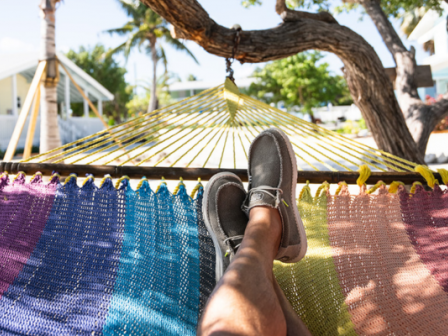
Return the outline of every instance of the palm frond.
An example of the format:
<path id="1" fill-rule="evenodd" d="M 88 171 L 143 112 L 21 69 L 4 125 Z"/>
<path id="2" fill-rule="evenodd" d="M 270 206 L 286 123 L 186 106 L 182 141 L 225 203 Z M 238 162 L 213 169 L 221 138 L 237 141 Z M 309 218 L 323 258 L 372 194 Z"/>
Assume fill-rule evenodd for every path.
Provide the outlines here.
<path id="1" fill-rule="evenodd" d="M 118 0 L 119 3 L 128 16 L 133 17 L 135 18 L 139 13 L 138 9 L 139 5 L 139 0 L 138 2 L 131 0 L 132 1 L 126 0 Z"/>
<path id="2" fill-rule="evenodd" d="M 106 52 L 106 57 L 108 57 L 118 53 L 123 52 L 126 45 L 126 41 L 115 48 L 111 49 Z"/>
<path id="3" fill-rule="evenodd" d="M 162 60 L 164 67 L 164 73 L 166 74 L 168 73 L 167 64 L 167 59 L 166 55 L 165 50 L 162 45 L 161 47 L 160 45 L 159 49 L 158 58 Z"/>
<path id="4" fill-rule="evenodd" d="M 128 33 L 132 32 L 135 28 L 135 27 L 132 23 L 132 21 L 130 21 L 123 26 L 119 28 L 115 28 L 106 30 L 103 32 L 108 33 L 111 35 L 115 34 L 123 36 L 122 35 L 130 34 Z"/>
<path id="5" fill-rule="evenodd" d="M 124 55 L 126 59 L 127 60 L 130 54 L 132 48 L 139 44 L 144 38 L 139 30 L 133 34 L 131 36 L 125 43 Z"/>
<path id="6" fill-rule="evenodd" d="M 168 22 L 162 17 L 138 0 L 117 0 L 126 13 L 132 19 L 121 27 L 107 30 L 106 33 L 115 34 L 122 36 L 127 36 L 128 40 L 116 48 L 111 50 L 109 53 L 114 53 L 123 52 L 127 61 L 132 48 L 138 47 L 140 51 L 143 45 L 147 52 L 151 53 L 151 47 L 149 43 L 145 45 L 149 38 L 154 39 L 163 38 L 167 44 L 169 44 L 177 50 L 185 52 L 198 64 L 199 63 L 193 54 L 182 42 L 171 37 L 168 27 Z M 162 60 L 165 68 L 165 72 L 167 72 L 167 59 L 165 51 L 162 47 L 157 47 L 158 58 Z"/>

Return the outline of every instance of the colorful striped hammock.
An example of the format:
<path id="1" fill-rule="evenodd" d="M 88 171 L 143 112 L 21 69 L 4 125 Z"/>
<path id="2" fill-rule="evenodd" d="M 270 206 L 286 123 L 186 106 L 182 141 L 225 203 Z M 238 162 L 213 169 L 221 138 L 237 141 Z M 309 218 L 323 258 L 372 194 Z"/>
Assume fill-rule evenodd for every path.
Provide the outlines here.
<path id="1" fill-rule="evenodd" d="M 98 188 L 90 175 L 80 189 L 76 183 L 76 176 L 71 175 L 63 185 L 56 174 L 47 185 L 37 173 L 28 184 L 24 174 L 18 174 L 14 180 L 4 173 L 0 178 L 0 335 L 194 335 L 197 322 L 206 301 L 214 286 L 214 247 L 203 222 L 201 210 L 202 186 L 198 186 L 196 195 L 188 196 L 183 183 L 172 194 L 163 182 L 155 193 L 150 188 L 147 180 L 143 179 L 135 192 L 127 179 L 120 179 L 115 188 L 110 177 L 105 177 Z M 329 185 L 324 183 L 313 198 L 308 185 L 303 188 L 298 201 L 299 210 L 305 224 L 309 243 L 307 257 L 297 264 L 275 263 L 274 270 L 279 283 L 296 311 L 314 335 L 448 335 L 448 191 L 436 184 L 430 193 L 417 183 L 410 193 L 396 183 L 388 188 L 380 183 L 368 191 L 362 185 L 360 195 L 350 195 L 343 182 L 334 196 L 329 193 Z"/>
<path id="2" fill-rule="evenodd" d="M 280 285 L 296 311 L 314 335 L 448 335 L 448 193 L 446 187 L 439 187 L 432 172 L 427 168 L 310 123 L 242 94 L 229 79 L 224 84 L 61 147 L 30 158 L 32 140 L 28 141 L 24 159 L 18 163 L 12 160 L 28 111 L 24 108 L 4 160 L 0 167 L 0 214 L 0 335 L 194 335 L 198 319 L 215 284 L 214 247 L 202 220 L 202 187 L 199 183 L 189 197 L 182 182 L 171 194 L 163 182 L 154 193 L 144 178 L 134 192 L 124 174 L 132 177 L 207 178 L 226 167 L 246 179 L 247 155 L 247 149 L 257 134 L 267 127 L 279 127 L 291 138 L 298 163 L 300 182 L 345 181 L 358 184 L 362 191 L 357 195 L 350 195 L 346 184 L 342 182 L 334 195 L 330 195 L 328 183 L 324 183 L 313 197 L 307 184 L 298 198 L 298 207 L 305 224 L 309 243 L 308 255 L 296 265 L 275 263 L 274 271 Z M 40 170 L 49 177 L 55 170 L 66 176 L 72 172 L 107 175 L 97 187 L 91 174 L 79 189 L 75 175 L 71 175 L 61 184 L 56 173 L 49 184 L 43 183 L 41 174 L 35 174 L 27 184 L 24 172 L 33 173 Z M 429 192 L 416 182 L 409 193 L 396 180 L 410 183 L 418 180 L 425 181 L 433 190 Z M 439 169 L 438 179 L 448 185 L 448 171 Z M 366 191 L 365 182 L 378 184 Z M 110 176 L 119 179 L 114 187 Z M 6 172 L 17 174 L 13 181 Z M 388 189 L 379 179 L 392 184 Z M 26 106 L 31 106 L 32 94 Z"/>

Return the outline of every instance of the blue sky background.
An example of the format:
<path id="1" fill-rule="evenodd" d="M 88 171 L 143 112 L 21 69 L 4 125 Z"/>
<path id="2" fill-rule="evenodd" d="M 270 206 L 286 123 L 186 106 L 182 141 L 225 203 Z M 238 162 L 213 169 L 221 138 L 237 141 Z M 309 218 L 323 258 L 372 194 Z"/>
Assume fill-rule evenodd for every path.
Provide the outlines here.
<path id="1" fill-rule="evenodd" d="M 121 26 L 127 21 L 127 17 L 120 7 L 116 0 L 65 0 L 60 5 L 57 11 L 56 21 L 57 37 L 57 50 L 65 52 L 71 48 L 76 49 L 81 45 L 92 46 L 99 42 L 103 43 L 107 47 L 115 47 L 123 41 L 122 37 L 114 36 L 104 33 L 105 30 Z M 0 0 L 0 53 L 12 53 L 32 51 L 38 50 L 40 41 L 40 21 L 38 8 L 39 0 Z M 263 0 L 263 5 L 246 9 L 242 7 L 239 0 L 200 0 L 200 2 L 216 22 L 224 26 L 230 27 L 237 22 L 244 29 L 264 29 L 278 25 L 281 21 L 279 17 L 274 10 L 275 0 Z M 217 80 L 225 77 L 225 64 L 224 59 L 207 53 L 195 43 L 186 41 L 187 45 L 199 61 L 199 66 L 186 55 L 167 47 L 169 71 L 178 74 L 183 81 L 189 74 L 193 74 L 200 80 Z M 360 12 L 352 12 L 348 14 L 342 14 L 336 17 L 340 24 L 347 26 L 361 35 L 374 47 L 385 67 L 394 67 L 394 62 L 372 22 L 367 16 L 360 22 Z M 119 61 L 128 68 L 127 80 L 131 83 L 135 83 L 135 76 L 138 81 L 148 80 L 151 75 L 151 65 L 148 55 L 134 50 L 126 64 L 122 56 Z M 240 65 L 235 61 L 235 77 L 245 77 L 251 74 L 258 65 L 248 64 Z M 336 73 L 341 73 L 342 62 L 335 56 L 327 53 L 323 61 L 330 64 L 330 69 Z M 422 59 L 428 56 L 418 44 L 414 43 L 417 51 L 417 62 L 421 63 Z M 394 26 L 398 29 L 398 22 L 393 22 Z M 406 41 L 406 46 L 412 45 Z M 340 3 L 335 1 L 335 5 Z"/>

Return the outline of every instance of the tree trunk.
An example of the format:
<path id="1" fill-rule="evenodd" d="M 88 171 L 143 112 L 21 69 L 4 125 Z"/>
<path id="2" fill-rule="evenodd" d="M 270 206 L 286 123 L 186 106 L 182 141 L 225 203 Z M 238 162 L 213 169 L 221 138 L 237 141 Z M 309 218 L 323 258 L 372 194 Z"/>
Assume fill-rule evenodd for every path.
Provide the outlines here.
<path id="1" fill-rule="evenodd" d="M 388 19 L 377 0 L 359 0 L 359 2 L 364 8 L 376 26 L 382 38 L 395 61 L 397 74 L 395 86 L 400 103 L 408 128 L 416 143 L 420 155 L 424 156 L 430 135 L 439 121 L 443 119 L 448 113 L 448 95 L 436 104 L 431 106 L 426 105 L 420 98 L 417 91 L 417 87 L 415 79 L 416 68 L 415 53 L 415 49 L 407 50 L 402 41 Z"/>
<path id="2" fill-rule="evenodd" d="M 407 127 L 394 93 L 392 84 L 385 72 L 381 62 L 374 50 L 363 38 L 348 28 L 335 23 L 307 17 L 292 18 L 289 16 L 287 21 L 272 29 L 251 31 L 242 31 L 236 57 L 241 62 L 259 63 L 284 58 L 308 50 L 313 49 L 335 53 L 345 64 L 344 73 L 347 83 L 355 102 L 360 109 L 365 120 L 379 148 L 398 156 L 422 164 L 423 159 Z M 223 27 L 214 22 L 196 0 L 141 0 L 172 24 L 177 36 L 195 41 L 209 53 L 223 57 L 231 57 L 232 53 L 235 31 Z"/>
<path id="3" fill-rule="evenodd" d="M 55 40 L 55 0 L 42 0 L 40 5 L 42 21 L 41 22 L 41 51 L 40 60 L 47 60 L 46 77 L 41 85 L 41 93 L 42 97 L 41 104 L 41 123 L 40 146 L 40 153 L 54 149 L 61 146 L 60 134 L 58 124 L 57 101 L 57 86 L 59 77 L 56 57 Z"/>
<path id="4" fill-rule="evenodd" d="M 153 76 L 152 80 L 151 91 L 150 102 L 148 108 L 148 112 L 152 112 L 158 108 L 157 87 L 157 67 L 158 59 L 156 47 L 156 40 L 157 39 L 154 38 L 150 39 L 151 57 L 153 65 Z"/>

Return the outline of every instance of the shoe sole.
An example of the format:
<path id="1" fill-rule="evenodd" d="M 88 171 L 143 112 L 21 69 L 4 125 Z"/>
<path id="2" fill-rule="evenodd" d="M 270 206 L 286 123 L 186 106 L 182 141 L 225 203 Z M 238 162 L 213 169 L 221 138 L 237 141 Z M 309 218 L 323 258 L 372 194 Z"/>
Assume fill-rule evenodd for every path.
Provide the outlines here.
<path id="1" fill-rule="evenodd" d="M 216 281 L 217 283 L 223 275 L 223 261 L 222 259 L 223 253 L 220 246 L 218 238 L 213 230 L 209 221 L 208 214 L 208 198 L 209 196 L 208 191 L 212 184 L 218 179 L 224 176 L 232 177 L 236 177 L 242 184 L 242 182 L 239 177 L 234 174 L 223 172 L 214 175 L 209 181 L 206 186 L 204 191 L 204 195 L 202 207 L 203 217 L 206 227 L 211 237 L 214 244 L 216 257 L 215 269 L 215 273 Z"/>
<path id="2" fill-rule="evenodd" d="M 307 243 L 306 232 L 300 214 L 298 210 L 297 204 L 295 204 L 293 208 L 294 214 L 297 220 L 297 228 L 299 232 L 300 236 L 300 245 L 299 255 L 295 258 L 288 262 L 293 263 L 300 261 L 306 255 L 307 249 Z M 297 163 L 295 157 L 295 153 L 292 147 L 292 145 L 287 135 L 281 130 L 276 128 L 275 131 L 277 131 L 282 137 L 287 146 L 288 152 L 291 158 L 292 163 L 293 167 L 292 172 L 292 177 L 293 185 L 291 191 L 291 200 L 296 202 L 296 192 L 297 180 L 298 176 Z"/>

